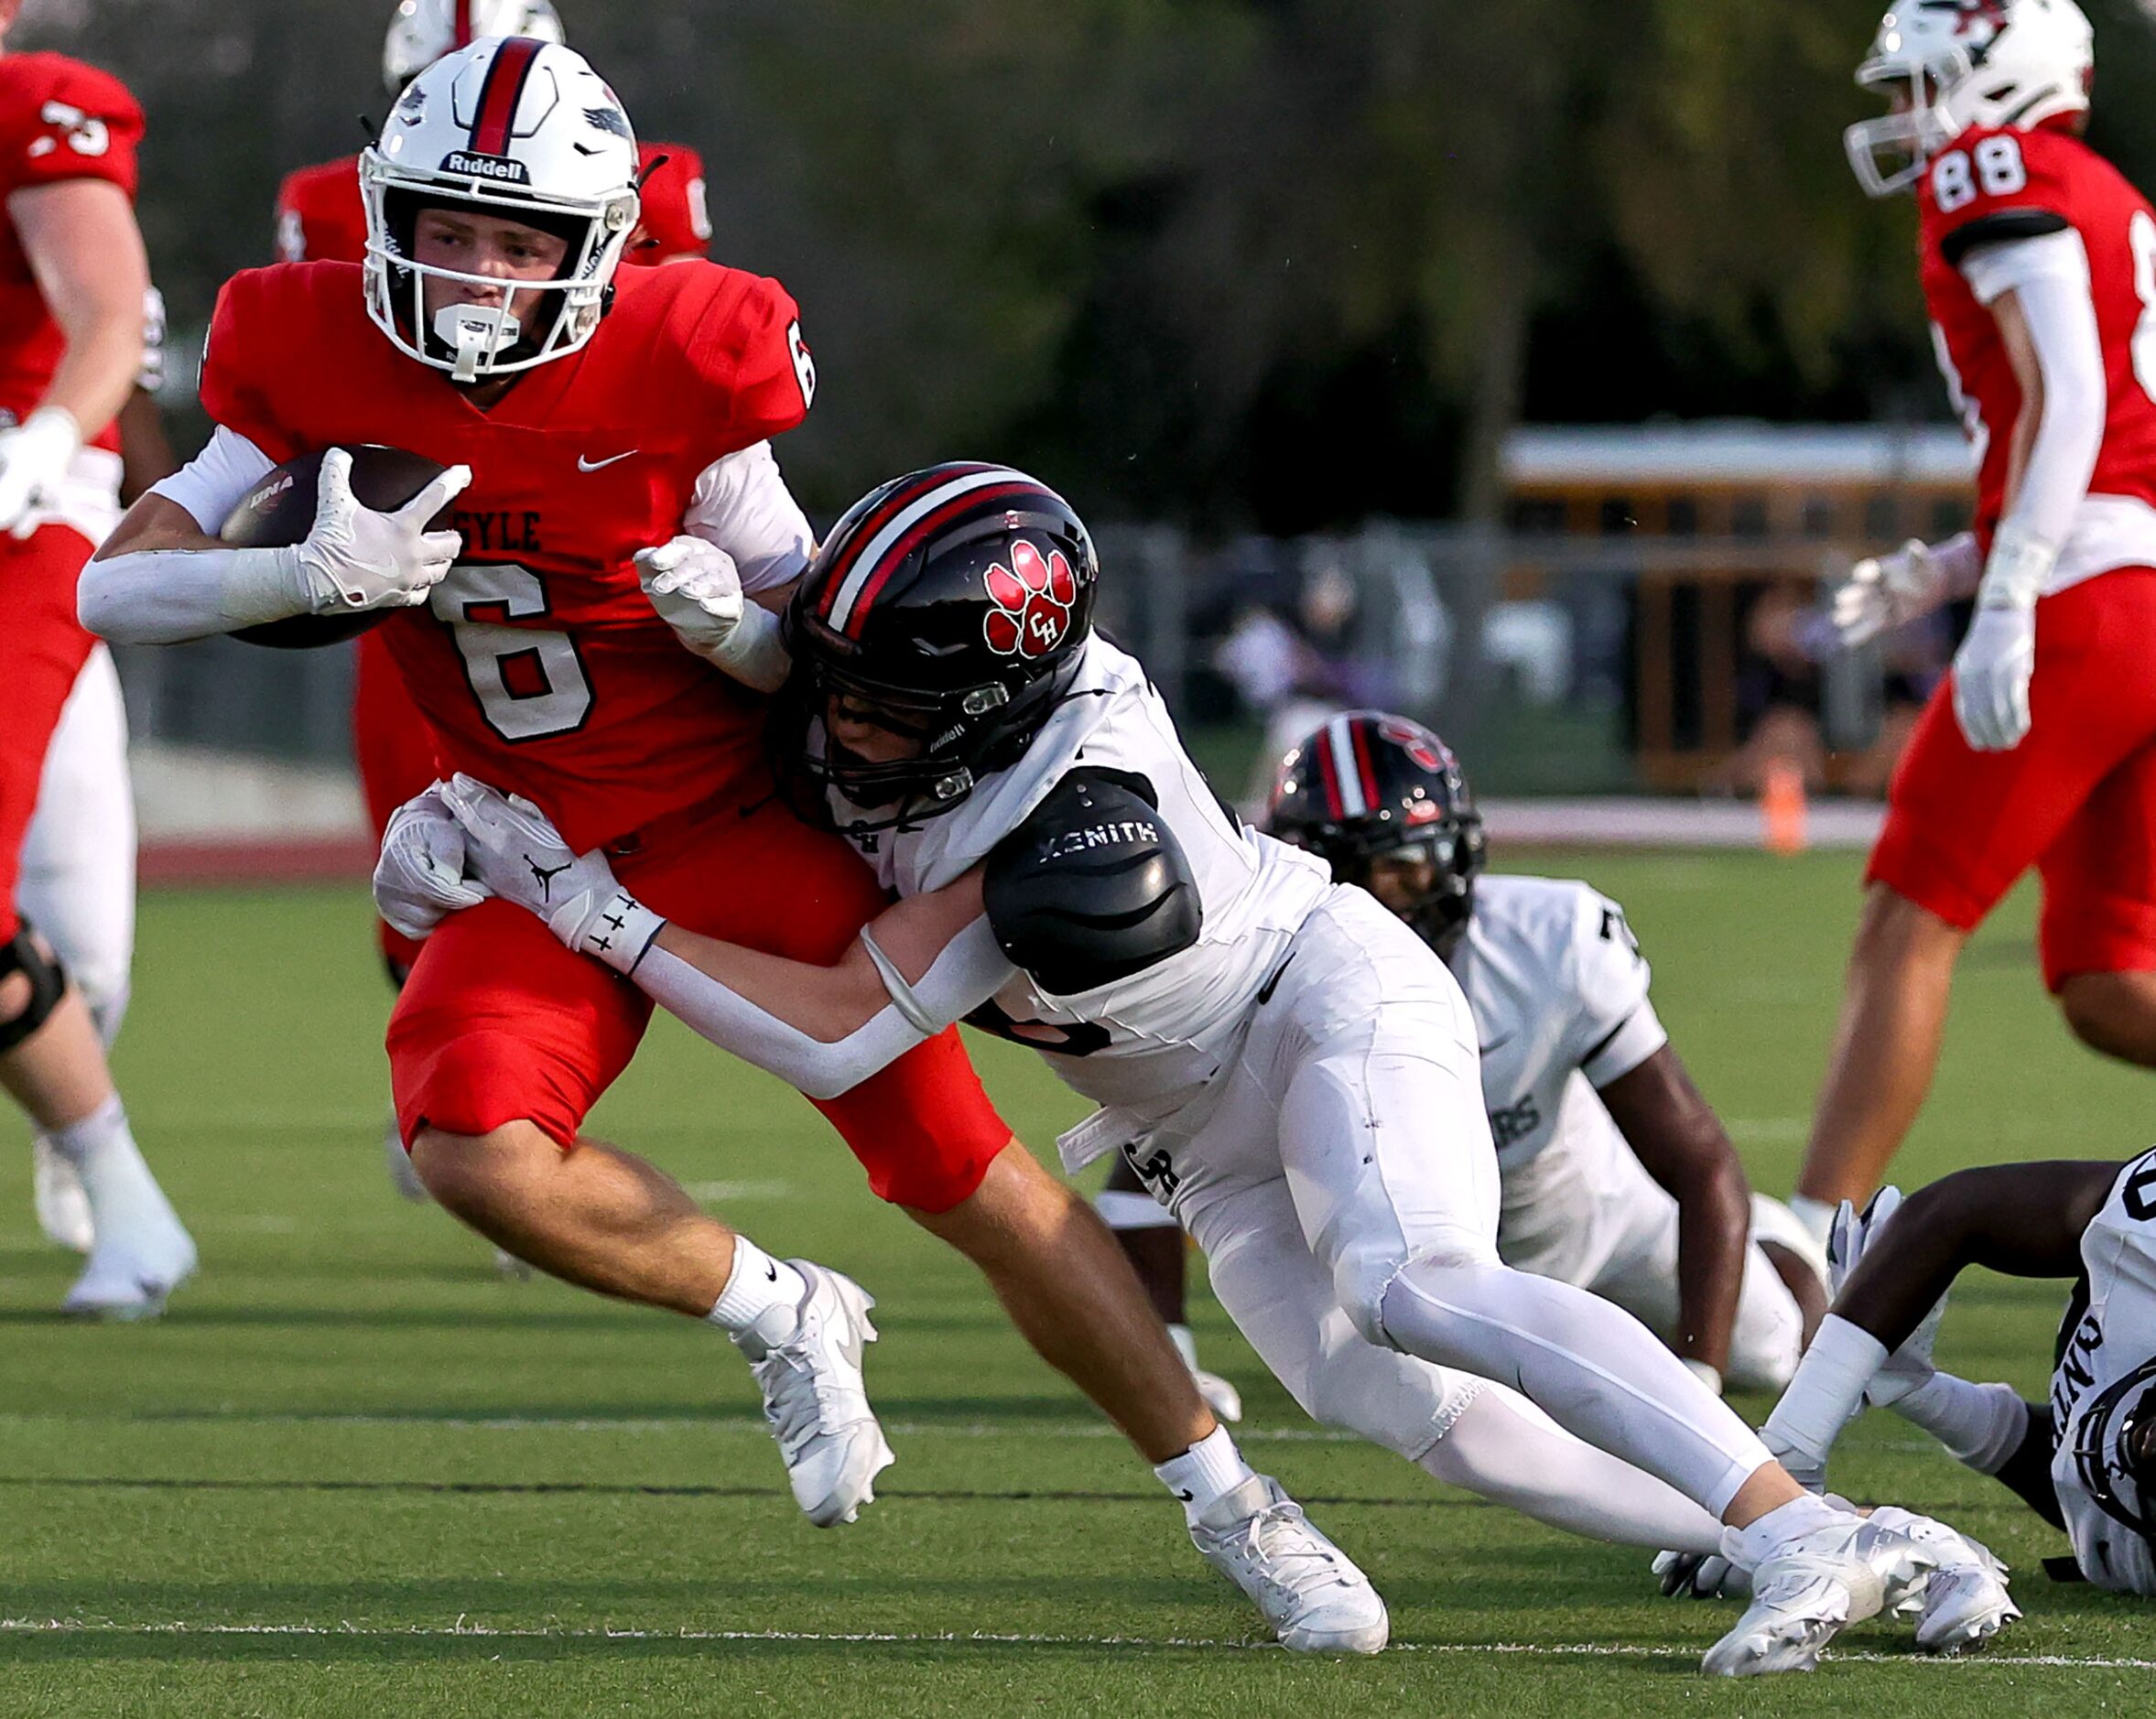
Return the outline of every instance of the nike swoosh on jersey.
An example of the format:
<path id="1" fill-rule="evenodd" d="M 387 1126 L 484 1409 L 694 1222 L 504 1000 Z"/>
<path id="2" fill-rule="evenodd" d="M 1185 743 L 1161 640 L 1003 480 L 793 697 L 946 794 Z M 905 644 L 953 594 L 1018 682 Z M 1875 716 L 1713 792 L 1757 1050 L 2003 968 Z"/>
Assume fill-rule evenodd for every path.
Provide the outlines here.
<path id="1" fill-rule="evenodd" d="M 587 473 L 595 471 L 632 457 L 641 449 L 634 449 L 602 459 L 591 460 L 580 454 L 577 461 L 579 471 Z"/>

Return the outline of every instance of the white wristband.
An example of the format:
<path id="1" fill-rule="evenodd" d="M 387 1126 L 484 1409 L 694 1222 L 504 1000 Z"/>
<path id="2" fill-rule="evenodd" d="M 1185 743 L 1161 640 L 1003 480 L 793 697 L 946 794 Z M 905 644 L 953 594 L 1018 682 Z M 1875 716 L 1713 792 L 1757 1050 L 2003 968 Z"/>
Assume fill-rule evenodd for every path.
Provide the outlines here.
<path id="1" fill-rule="evenodd" d="M 624 977 L 632 976 L 667 921 L 617 887 L 604 903 L 586 914 L 573 946 L 579 952 L 592 957 Z"/>
<path id="2" fill-rule="evenodd" d="M 1791 1382 L 1761 1432 L 1764 1443 L 1778 1456 L 1792 1457 L 1810 1468 L 1823 1466 L 1836 1437 L 1861 1406 L 1865 1388 L 1888 1357 L 1888 1350 L 1875 1336 L 1838 1314 L 1829 1314 L 1823 1321 Z"/>
<path id="3" fill-rule="evenodd" d="M 1977 603 L 1980 608 L 2026 611 L 2033 607 L 2058 558 L 2056 548 L 2010 519 L 1998 525 L 1977 593 Z"/>
<path id="4" fill-rule="evenodd" d="M 774 693 L 785 683 L 792 664 L 783 643 L 780 616 L 753 601 L 744 601 L 743 611 L 723 641 L 706 653 L 707 659 L 736 680 L 760 692 Z"/>

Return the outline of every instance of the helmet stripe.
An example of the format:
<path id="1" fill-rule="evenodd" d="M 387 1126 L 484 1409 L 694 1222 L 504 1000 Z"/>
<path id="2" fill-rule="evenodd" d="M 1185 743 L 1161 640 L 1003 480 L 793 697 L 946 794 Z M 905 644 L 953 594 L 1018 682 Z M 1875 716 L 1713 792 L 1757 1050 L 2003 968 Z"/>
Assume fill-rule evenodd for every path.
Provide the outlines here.
<path id="1" fill-rule="evenodd" d="M 1030 481 L 1017 481 L 947 500 L 914 523 L 879 557 L 881 565 L 870 573 L 868 581 L 854 602 L 850 615 L 843 629 L 849 637 L 859 638 L 868 615 L 887 580 L 924 538 L 933 535 L 954 515 L 962 514 L 980 503 L 992 501 L 1004 494 L 1019 495 L 1035 488 Z"/>
<path id="2" fill-rule="evenodd" d="M 457 0 L 454 6 L 453 44 L 458 49 L 469 46 L 473 38 L 473 26 L 471 13 L 473 0 Z"/>
<path id="3" fill-rule="evenodd" d="M 1005 468 L 994 467 L 960 475 L 923 493 L 902 508 L 855 554 L 840 581 L 826 617 L 832 626 L 845 631 L 886 553 L 898 537 L 926 514 L 947 503 L 994 485 L 1009 483 L 1016 475 Z"/>
<path id="4" fill-rule="evenodd" d="M 1327 773 L 1328 788 L 1335 801 L 1335 816 L 1340 817 L 1362 816 L 1371 808 L 1356 762 L 1350 719 L 1342 714 L 1328 720 L 1326 732 Z"/>
<path id="5" fill-rule="evenodd" d="M 1379 805 L 1381 797 L 1371 751 L 1371 724 L 1367 719 L 1350 720 L 1349 727 L 1353 741 L 1358 783 L 1367 808 Z"/>
<path id="6" fill-rule="evenodd" d="M 491 61 L 479 98 L 477 114 L 471 133 L 471 150 L 477 155 L 500 156 L 505 153 L 511 140 L 514 123 L 531 69 L 544 44 L 533 38 L 513 38 L 504 39 Z"/>

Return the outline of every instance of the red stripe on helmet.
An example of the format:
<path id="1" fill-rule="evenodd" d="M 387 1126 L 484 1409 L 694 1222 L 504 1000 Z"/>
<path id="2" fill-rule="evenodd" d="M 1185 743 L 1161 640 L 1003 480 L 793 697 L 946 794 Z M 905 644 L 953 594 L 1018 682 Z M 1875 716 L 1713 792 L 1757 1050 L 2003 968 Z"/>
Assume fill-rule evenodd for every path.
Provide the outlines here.
<path id="1" fill-rule="evenodd" d="M 1317 757 L 1320 779 L 1324 789 L 1329 816 L 1335 823 L 1343 820 L 1346 815 L 1334 758 L 1333 738 L 1329 725 L 1319 735 L 1315 748 Z"/>
<path id="2" fill-rule="evenodd" d="M 1004 484 L 992 484 L 964 493 L 926 514 L 897 539 L 884 556 L 883 564 L 872 576 L 870 581 L 855 600 L 844 631 L 849 638 L 859 639 L 867 613 L 890 578 L 923 539 L 942 527 L 953 515 L 969 510 L 977 503 L 1031 491 L 1035 487 L 1027 481 Z"/>
<path id="3" fill-rule="evenodd" d="M 932 477 L 916 483 L 902 485 L 858 524 L 840 556 L 831 563 L 827 575 L 825 589 L 817 608 L 819 618 L 828 620 L 852 564 L 888 520 L 923 494 L 947 481 L 941 477 Z"/>
<path id="4" fill-rule="evenodd" d="M 1379 809 L 1380 798 L 1377 780 L 1370 750 L 1369 723 L 1366 719 L 1353 719 L 1348 725 L 1352 741 L 1355 762 L 1361 786 L 1363 803 L 1369 812 L 1374 813 Z"/>
<path id="5" fill-rule="evenodd" d="M 471 134 L 471 148 L 474 154 L 493 156 L 505 155 L 511 139 L 514 122 L 529 73 L 543 44 L 530 38 L 505 38 L 490 64 L 480 97 L 477 114 Z"/>
<path id="6" fill-rule="evenodd" d="M 472 0 L 457 0 L 454 9 L 453 45 L 457 49 L 469 46 L 473 38 L 473 27 L 471 16 Z"/>

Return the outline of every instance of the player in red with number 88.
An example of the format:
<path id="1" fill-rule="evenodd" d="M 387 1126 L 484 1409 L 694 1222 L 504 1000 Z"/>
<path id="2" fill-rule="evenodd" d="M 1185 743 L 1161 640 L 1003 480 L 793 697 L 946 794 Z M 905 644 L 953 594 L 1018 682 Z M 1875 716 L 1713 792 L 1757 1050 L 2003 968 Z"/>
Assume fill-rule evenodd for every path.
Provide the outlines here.
<path id="1" fill-rule="evenodd" d="M 1969 933 L 2031 865 L 2042 877 L 2042 956 L 2046 982 L 2076 1035 L 2102 1053 L 2156 1067 L 2156 211 L 2082 138 L 2094 60 L 2090 25 L 2071 0 L 1926 0 L 1889 14 L 1858 81 L 1890 97 L 1892 111 L 1848 128 L 1851 164 L 1873 195 L 1912 187 L 1918 199 L 1921 276 L 1943 368 L 1980 461 L 1974 532 L 1859 564 L 1836 599 L 1836 622 L 1857 643 L 1956 596 L 1974 596 L 1977 611 L 1945 683 L 1926 708 L 1892 783 L 1888 820 L 1873 854 L 1833 1059 L 1821 1097 L 1795 1205 L 1822 1232 L 1837 1200 L 1868 1198 L 1914 1119 L 1936 1063 L 1954 965 Z"/>
<path id="2" fill-rule="evenodd" d="M 235 276 L 218 304 L 200 388 L 216 433 L 200 457 L 137 503 L 84 577 L 83 619 L 109 638 L 164 643 L 309 613 L 393 609 L 378 630 L 444 766 L 524 795 L 687 924 L 802 961 L 835 959 L 885 902 L 872 872 L 838 836 L 797 822 L 773 792 L 763 751 L 764 698 L 785 666 L 774 612 L 807 562 L 810 534 L 764 442 L 806 416 L 814 381 L 791 297 L 775 283 L 709 263 L 615 272 L 638 217 L 634 134 L 612 91 L 569 49 L 501 38 L 450 54 L 413 81 L 362 167 L 371 227 L 367 264 L 287 264 Z M 653 1165 L 580 1136 L 588 1108 L 627 1065 L 649 1020 L 650 1001 L 504 902 L 475 899 L 456 854 L 392 825 L 376 895 L 424 945 L 388 1031 L 397 1114 L 421 1179 L 447 1209 L 530 1262 L 584 1287 L 711 1320 L 755 1361 L 798 1500 L 819 1525 L 851 1519 L 889 1454 L 861 1392 L 859 1344 L 873 1335 L 856 1289 L 814 1265 L 785 1266 L 716 1221 Z M 1161 1465 L 1225 1443 L 1112 1241 L 1078 1197 L 1036 1165 L 989 1105 L 954 1033 L 946 1031 L 822 1110 L 861 1160 L 874 1189 L 980 1263 L 1022 1325 Z M 270 470 L 303 452 L 389 442 L 450 469 L 397 514 L 360 507 L 341 478 L 345 455 L 324 458 L 314 532 L 297 546 L 235 547 L 211 533 Z M 452 532 L 429 529 L 436 506 L 453 498 Z"/>

